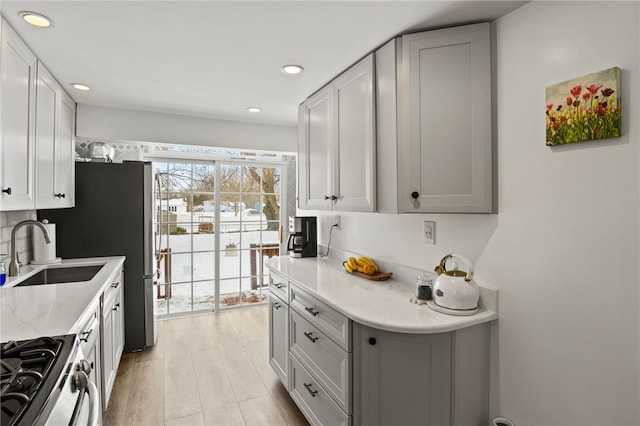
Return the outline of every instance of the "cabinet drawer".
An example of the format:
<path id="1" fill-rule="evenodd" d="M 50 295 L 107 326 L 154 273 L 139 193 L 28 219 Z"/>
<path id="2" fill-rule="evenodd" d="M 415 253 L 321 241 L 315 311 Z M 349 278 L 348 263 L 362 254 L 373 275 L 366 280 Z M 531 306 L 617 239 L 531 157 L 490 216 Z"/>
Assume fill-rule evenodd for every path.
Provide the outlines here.
<path id="1" fill-rule="evenodd" d="M 321 384 L 345 412 L 350 413 L 350 386 L 351 354 L 347 352 L 330 339 L 296 312 L 290 311 L 290 352 L 298 357 L 299 361 L 312 372 Z"/>
<path id="2" fill-rule="evenodd" d="M 290 395 L 312 425 L 328 425 L 332 426 L 336 425 L 347 426 L 351 424 L 351 416 L 346 415 L 323 388 L 318 383 L 313 377 L 294 357 L 290 357 L 291 389 Z"/>
<path id="3" fill-rule="evenodd" d="M 290 290 L 290 306 L 296 310 L 299 314 L 337 343 L 340 347 L 349 352 L 351 351 L 351 339 L 350 334 L 349 319 L 344 315 L 312 296 L 295 285 L 291 285 Z"/>
<path id="4" fill-rule="evenodd" d="M 109 280 L 109 284 L 106 288 L 104 292 L 104 301 L 112 299 L 118 293 L 123 282 L 122 277 L 123 275 L 121 270 L 118 270 L 118 272 L 112 275 Z"/>
<path id="5" fill-rule="evenodd" d="M 269 283 L 270 291 L 274 293 L 280 297 L 284 301 L 288 304 L 289 302 L 289 298 L 288 294 L 289 290 L 289 284 L 287 279 L 275 273 L 271 272 L 270 277 Z"/>

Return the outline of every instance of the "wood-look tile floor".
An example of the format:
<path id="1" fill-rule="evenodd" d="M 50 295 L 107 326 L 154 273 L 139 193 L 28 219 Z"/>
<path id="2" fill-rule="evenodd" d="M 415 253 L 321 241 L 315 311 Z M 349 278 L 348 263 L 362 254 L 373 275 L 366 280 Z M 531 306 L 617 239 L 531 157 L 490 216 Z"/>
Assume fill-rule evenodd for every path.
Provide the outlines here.
<path id="1" fill-rule="evenodd" d="M 307 421 L 293 402 L 268 363 L 268 304 L 214 313 L 160 321 L 157 344 L 148 351 L 123 354 L 107 411 L 102 414 L 104 426 L 117 425 L 183 425 L 187 426 L 206 425 L 308 425 Z"/>

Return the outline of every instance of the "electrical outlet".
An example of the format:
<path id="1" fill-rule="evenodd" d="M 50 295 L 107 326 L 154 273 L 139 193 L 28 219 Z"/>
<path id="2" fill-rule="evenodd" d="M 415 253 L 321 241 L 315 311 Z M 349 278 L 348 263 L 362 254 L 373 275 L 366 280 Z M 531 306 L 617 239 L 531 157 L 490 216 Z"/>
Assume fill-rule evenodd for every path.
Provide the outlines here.
<path id="1" fill-rule="evenodd" d="M 435 221 L 424 221 L 423 236 L 423 242 L 426 244 L 435 245 Z"/>
<path id="2" fill-rule="evenodd" d="M 335 217 L 334 224 L 337 225 L 336 228 L 336 230 L 340 230 L 340 215 L 336 215 Z"/>

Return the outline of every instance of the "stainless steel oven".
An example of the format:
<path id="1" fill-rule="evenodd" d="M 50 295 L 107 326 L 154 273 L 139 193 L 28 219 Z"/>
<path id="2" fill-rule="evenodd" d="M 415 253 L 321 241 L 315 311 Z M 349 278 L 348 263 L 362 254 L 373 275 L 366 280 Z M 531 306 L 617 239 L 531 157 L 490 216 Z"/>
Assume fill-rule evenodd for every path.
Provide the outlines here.
<path id="1" fill-rule="evenodd" d="M 76 335 L 53 337 L 42 337 L 28 340 L 3 343 L 0 348 L 1 381 L 0 386 L 0 397 L 1 425 L 83 425 L 98 426 L 101 422 L 100 397 L 96 386 L 89 378 L 91 370 L 90 363 L 84 359 L 80 343 Z"/>

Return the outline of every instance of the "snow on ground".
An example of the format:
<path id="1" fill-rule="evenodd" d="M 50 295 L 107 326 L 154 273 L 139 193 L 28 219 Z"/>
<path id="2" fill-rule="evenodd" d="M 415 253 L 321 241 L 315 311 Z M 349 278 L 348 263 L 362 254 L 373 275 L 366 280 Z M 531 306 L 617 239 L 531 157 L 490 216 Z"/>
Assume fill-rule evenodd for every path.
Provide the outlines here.
<path id="1" fill-rule="evenodd" d="M 157 303 L 159 315 L 194 311 L 206 309 L 213 310 L 215 302 L 215 234 L 206 234 L 163 235 L 162 246 L 171 248 L 171 282 L 176 283 L 171 285 L 171 295 L 169 299 L 160 298 Z M 230 232 L 220 232 L 220 292 L 221 304 L 227 301 L 229 305 L 244 303 L 255 303 L 266 299 L 267 287 L 251 291 L 251 267 L 250 254 L 256 256 L 255 251 L 250 250 L 250 243 L 279 243 L 279 231 L 255 230 L 240 232 L 230 226 Z M 267 285 L 267 270 L 257 261 L 255 274 L 263 274 L 263 283 Z M 231 243 L 235 243 L 237 248 L 224 249 Z M 166 287 L 160 286 L 161 295 L 165 294 Z M 191 244 L 193 244 L 193 253 L 191 253 Z M 192 277 L 194 282 L 192 287 L 191 283 Z M 260 283 L 259 276 L 256 283 Z"/>

